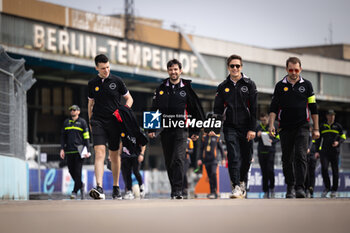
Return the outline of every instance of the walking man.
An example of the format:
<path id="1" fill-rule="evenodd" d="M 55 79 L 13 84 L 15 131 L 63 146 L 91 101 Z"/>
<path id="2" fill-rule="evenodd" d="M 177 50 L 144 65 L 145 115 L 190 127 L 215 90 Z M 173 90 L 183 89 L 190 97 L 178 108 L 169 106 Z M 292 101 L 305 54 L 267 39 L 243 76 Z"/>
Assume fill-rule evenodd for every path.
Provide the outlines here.
<path id="1" fill-rule="evenodd" d="M 274 164 L 276 148 L 276 144 L 279 140 L 279 134 L 275 137 L 270 136 L 269 134 L 268 117 L 268 113 L 260 113 L 260 123 L 257 127 L 255 141 L 258 141 L 258 157 L 262 175 L 263 185 L 264 198 L 274 198 L 275 179 L 274 168 Z"/>
<path id="2" fill-rule="evenodd" d="M 232 193 L 231 198 L 244 198 L 246 195 L 246 185 L 248 181 L 248 171 L 249 171 L 252 158 L 253 146 L 253 139 L 255 138 L 256 122 L 257 92 L 256 85 L 252 80 L 242 73 L 243 64 L 241 56 L 236 55 L 231 55 L 227 60 L 227 66 L 229 73 L 228 77 L 218 86 L 214 104 L 214 114 L 223 115 L 224 122 L 223 125 L 223 130 L 227 148 L 228 169 L 232 185 Z M 216 135 L 212 130 L 209 134 L 211 136 Z"/>
<path id="3" fill-rule="evenodd" d="M 191 86 L 191 80 L 182 79 L 180 76 L 182 72 L 182 65 L 178 60 L 174 59 L 167 62 L 167 69 L 169 78 L 165 79 L 155 91 L 153 99 L 152 108 L 154 111 L 159 110 L 161 113 L 164 121 L 176 123 L 176 126 L 165 127 L 161 133 L 161 140 L 165 161 L 165 163 L 171 187 L 171 199 L 183 199 L 182 188 L 183 188 L 184 168 L 184 163 L 186 152 L 188 133 L 188 129 L 185 127 L 181 127 L 181 122 L 185 122 L 189 119 L 204 120 L 204 113 L 198 98 Z M 199 129 L 195 128 L 190 129 L 190 138 L 194 141 L 198 139 Z M 153 139 L 156 135 L 154 130 L 150 130 L 148 136 Z"/>
<path id="4" fill-rule="evenodd" d="M 82 173 L 83 157 L 89 157 L 88 151 L 89 145 L 89 131 L 88 126 L 85 120 L 79 116 L 80 112 L 80 108 L 76 105 L 72 105 L 69 109 L 70 113 L 70 117 L 64 121 L 63 126 L 61 132 L 61 143 L 60 158 L 65 159 L 66 157 L 69 172 L 74 181 L 74 187 L 70 197 L 72 199 L 76 199 L 78 191 L 80 191 L 81 199 L 84 199 L 84 185 L 82 182 Z M 86 154 L 81 155 L 82 151 L 79 151 L 79 146 L 86 146 Z"/>
<path id="5" fill-rule="evenodd" d="M 335 117 L 336 113 L 332 110 L 329 110 L 326 115 L 327 120 L 320 128 L 321 133 L 320 138 L 317 142 L 316 149 L 316 156 L 320 156 L 321 165 L 323 181 L 324 181 L 325 188 L 322 194 L 322 197 L 326 197 L 329 192 L 331 191 L 330 197 L 335 198 L 338 187 L 339 179 L 339 161 L 340 145 L 347 139 L 343 131 L 342 127 L 339 123 L 335 122 Z M 332 188 L 330 182 L 328 171 L 329 163 L 331 163 L 332 173 L 333 177 Z"/>
<path id="6" fill-rule="evenodd" d="M 313 122 L 313 130 L 312 134 L 314 139 L 319 138 L 319 130 L 317 106 L 315 96 L 311 82 L 302 77 L 299 73 L 302 71 L 300 58 L 295 57 L 290 57 L 286 62 L 286 67 L 287 75 L 280 81 L 276 84 L 270 107 L 269 124 L 269 131 L 272 136 L 276 135 L 274 123 L 278 115 L 280 142 L 281 140 L 283 172 L 287 186 L 286 198 L 306 198 L 304 186 L 307 166 L 307 155 L 309 132 L 309 122 L 310 118 L 309 111 L 310 109 Z"/>
<path id="7" fill-rule="evenodd" d="M 88 112 L 89 120 L 92 132 L 95 154 L 95 174 L 97 186 L 89 191 L 89 195 L 95 199 L 105 199 L 105 195 L 103 191 L 103 183 L 104 163 L 106 152 L 106 143 L 108 143 L 109 155 L 111 162 L 111 168 L 113 176 L 113 199 L 122 199 L 119 187 L 119 178 L 121 163 L 120 155 L 121 149 L 120 142 L 121 126 L 113 114 L 113 112 L 122 104 L 120 103 L 121 95 L 126 101 L 126 106 L 130 108 L 133 103 L 133 99 L 121 78 L 110 74 L 110 66 L 108 58 L 105 55 L 101 54 L 95 57 L 95 63 L 98 74 L 95 78 L 91 79 L 88 84 Z"/>

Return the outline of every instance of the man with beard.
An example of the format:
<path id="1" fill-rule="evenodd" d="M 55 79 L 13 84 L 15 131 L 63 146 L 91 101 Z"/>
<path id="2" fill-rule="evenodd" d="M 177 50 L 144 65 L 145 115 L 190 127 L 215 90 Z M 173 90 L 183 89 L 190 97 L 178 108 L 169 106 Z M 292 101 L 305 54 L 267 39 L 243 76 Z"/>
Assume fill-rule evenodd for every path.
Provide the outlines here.
<path id="1" fill-rule="evenodd" d="M 152 110 L 161 112 L 163 118 L 167 116 L 170 118 L 166 119 L 173 122 L 184 122 L 188 119 L 204 120 L 204 113 L 198 98 L 191 86 L 191 82 L 192 81 L 180 78 L 182 71 L 182 65 L 178 60 L 174 59 L 167 62 L 167 70 L 169 75 L 156 90 L 153 97 Z M 184 163 L 186 152 L 188 133 L 187 127 L 178 126 L 165 128 L 161 133 L 161 140 L 165 161 L 167 171 L 171 187 L 171 199 L 183 199 L 182 189 L 183 187 L 184 168 Z M 198 139 L 199 129 L 193 128 L 189 132 L 190 138 L 194 141 Z M 150 130 L 148 136 L 153 139 L 156 135 L 155 130 Z"/>
<path id="2" fill-rule="evenodd" d="M 279 130 L 282 152 L 282 157 L 283 171 L 287 187 L 286 198 L 305 198 L 306 196 L 304 189 L 304 185 L 306 176 L 307 162 L 307 155 L 309 132 L 309 122 L 310 118 L 309 111 L 310 109 L 313 122 L 313 130 L 312 135 L 315 140 L 320 136 L 319 129 L 317 106 L 315 96 L 311 82 L 302 77 L 299 73 L 302 71 L 300 58 L 294 57 L 290 57 L 286 62 L 286 70 L 288 74 L 280 81 L 276 84 L 270 107 L 269 124 L 269 131 L 272 136 L 276 135 L 274 123 L 277 116 L 279 121 Z"/>

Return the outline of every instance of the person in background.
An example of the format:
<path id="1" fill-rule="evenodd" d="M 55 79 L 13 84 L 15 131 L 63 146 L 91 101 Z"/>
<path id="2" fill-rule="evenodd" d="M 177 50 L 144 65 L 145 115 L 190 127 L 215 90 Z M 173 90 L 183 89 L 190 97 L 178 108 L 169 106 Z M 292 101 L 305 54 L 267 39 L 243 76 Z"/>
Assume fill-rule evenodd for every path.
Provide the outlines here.
<path id="1" fill-rule="evenodd" d="M 311 111 L 311 117 L 313 121 L 313 130 L 312 135 L 315 140 L 319 137 L 318 113 L 315 95 L 313 90 L 312 83 L 300 75 L 302 70 L 300 58 L 295 57 L 289 57 L 286 62 L 286 67 L 287 75 L 275 85 L 274 91 L 270 107 L 269 122 L 269 132 L 272 136 L 276 136 L 275 121 L 278 116 L 279 126 L 279 130 L 282 152 L 282 160 L 283 172 L 287 186 L 286 198 L 306 198 L 304 183 L 305 183 L 307 164 L 307 152 L 309 133 L 309 123 L 310 119 L 309 110 Z"/>
<path id="2" fill-rule="evenodd" d="M 346 140 L 346 136 L 343 132 L 342 126 L 339 123 L 335 122 L 335 116 L 336 114 L 334 110 L 329 110 L 326 115 L 327 121 L 321 125 L 320 129 L 321 135 L 320 139 L 316 142 L 316 156 L 320 156 L 322 175 L 324 183 L 325 188 L 322 194 L 322 197 L 327 197 L 328 193 L 331 191 L 330 197 L 335 198 L 338 187 L 339 173 L 339 161 L 340 145 Z M 333 179 L 332 187 L 331 188 L 330 180 L 328 172 L 329 162 L 331 164 Z"/>
<path id="3" fill-rule="evenodd" d="M 61 143 L 60 158 L 65 159 L 66 157 L 69 172 L 74 181 L 74 187 L 70 197 L 72 199 L 76 199 L 78 191 L 80 191 L 81 199 L 84 199 L 84 185 L 82 181 L 82 175 L 83 157 L 89 157 L 88 148 L 89 150 L 89 129 L 87 124 L 85 120 L 79 116 L 80 112 L 80 108 L 76 105 L 69 106 L 70 117 L 64 121 L 63 126 L 61 132 Z M 86 154 L 81 155 L 82 151 L 79 151 L 78 146 L 86 146 Z"/>
<path id="4" fill-rule="evenodd" d="M 310 131 L 308 144 L 307 155 L 307 171 L 305 183 L 305 189 L 306 197 L 312 198 L 314 197 L 315 177 L 315 171 L 316 167 L 317 159 L 319 156 L 315 154 L 316 150 L 315 141 L 316 140 L 312 139 L 312 127 L 310 127 Z"/>
<path id="5" fill-rule="evenodd" d="M 125 185 L 125 192 L 124 199 L 131 200 L 135 198 L 133 193 L 132 190 L 132 172 L 133 172 L 139 185 L 140 191 L 140 197 L 143 198 L 145 197 L 145 187 L 143 183 L 141 174 L 140 173 L 140 166 L 142 162 L 144 159 L 144 155 L 146 147 L 146 146 L 139 147 L 136 151 L 134 151 L 125 145 L 124 144 L 124 139 L 123 141 L 123 145 L 121 157 L 121 168 L 124 181 Z M 122 139 L 126 136 L 122 131 L 122 136 L 121 134 Z"/>
<path id="6" fill-rule="evenodd" d="M 274 198 L 275 179 L 274 168 L 274 164 L 276 148 L 276 144 L 279 140 L 279 136 L 273 137 L 269 135 L 268 114 L 266 113 L 260 113 L 260 123 L 257 127 L 256 132 L 256 137 L 254 140 L 258 142 L 258 155 L 259 163 L 261 170 L 262 174 L 263 186 L 264 198 Z M 262 137 L 266 137 L 265 141 L 267 138 L 268 142 L 264 141 Z"/>
<path id="7" fill-rule="evenodd" d="M 225 156 L 221 140 L 220 139 L 220 135 L 210 136 L 206 133 L 204 133 L 200 150 L 200 156 L 197 162 L 199 166 L 203 164 L 205 166 L 209 180 L 210 188 L 210 193 L 207 197 L 210 199 L 216 199 L 218 198 L 217 187 L 217 174 L 218 160 L 218 156 L 217 149 L 219 149 L 222 158 L 221 160 L 224 165 L 225 161 Z"/>
<path id="8" fill-rule="evenodd" d="M 183 187 L 182 191 L 183 197 L 184 199 L 188 199 L 188 182 L 187 173 L 191 163 L 191 154 L 193 153 L 194 149 L 194 144 L 191 138 L 187 138 L 186 159 L 185 157 L 184 164 L 184 174 Z"/>

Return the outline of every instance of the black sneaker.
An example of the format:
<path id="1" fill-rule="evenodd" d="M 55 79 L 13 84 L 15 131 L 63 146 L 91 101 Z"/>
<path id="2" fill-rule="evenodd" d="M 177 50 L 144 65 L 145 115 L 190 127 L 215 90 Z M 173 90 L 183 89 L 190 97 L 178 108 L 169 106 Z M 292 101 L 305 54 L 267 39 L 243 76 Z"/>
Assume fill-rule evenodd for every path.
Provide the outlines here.
<path id="1" fill-rule="evenodd" d="M 286 198 L 295 198 L 295 191 L 294 186 L 287 186 L 287 189 Z"/>
<path id="2" fill-rule="evenodd" d="M 92 198 L 97 200 L 100 199 L 104 200 L 105 198 L 105 193 L 104 195 L 102 187 L 97 186 L 96 188 L 92 188 L 89 192 L 90 197 L 92 197 Z"/>
<path id="3" fill-rule="evenodd" d="M 121 200 L 122 198 L 122 197 L 119 186 L 113 186 L 113 191 L 112 198 L 115 199 Z"/>
<path id="4" fill-rule="evenodd" d="M 313 187 L 310 187 L 309 190 L 310 198 L 313 198 L 314 196 L 314 191 Z"/>
<path id="5" fill-rule="evenodd" d="M 296 198 L 306 198 L 306 196 L 305 192 L 303 188 L 298 188 L 296 191 Z"/>
<path id="6" fill-rule="evenodd" d="M 171 199 L 173 199 L 182 200 L 183 198 L 182 192 L 174 192 L 176 193 L 172 194 Z"/>

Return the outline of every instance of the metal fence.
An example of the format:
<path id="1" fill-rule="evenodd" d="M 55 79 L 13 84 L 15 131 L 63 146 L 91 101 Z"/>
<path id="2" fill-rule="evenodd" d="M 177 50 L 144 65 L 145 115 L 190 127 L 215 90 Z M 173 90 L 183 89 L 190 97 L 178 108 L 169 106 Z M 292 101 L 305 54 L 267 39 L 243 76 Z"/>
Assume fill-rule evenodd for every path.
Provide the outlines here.
<path id="1" fill-rule="evenodd" d="M 0 45 L 0 125 L 0 154 L 25 159 L 26 144 L 27 138 L 27 108 L 26 91 L 35 83 L 35 79 L 32 79 L 33 71 L 25 71 L 24 64 L 24 59 L 16 60 L 9 57 Z"/>

